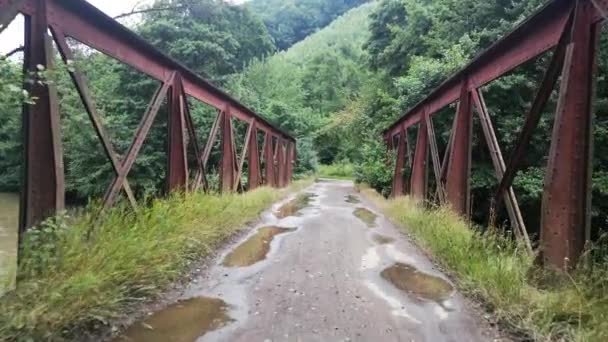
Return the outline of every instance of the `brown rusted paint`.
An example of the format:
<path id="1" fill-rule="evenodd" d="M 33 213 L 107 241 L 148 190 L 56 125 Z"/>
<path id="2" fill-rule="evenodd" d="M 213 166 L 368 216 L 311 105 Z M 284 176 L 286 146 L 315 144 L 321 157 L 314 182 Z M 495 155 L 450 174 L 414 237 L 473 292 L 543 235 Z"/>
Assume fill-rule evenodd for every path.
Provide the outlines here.
<path id="1" fill-rule="evenodd" d="M 545 265 L 560 269 L 568 269 L 575 266 L 589 236 L 591 168 L 592 146 L 592 103 L 594 92 L 598 38 L 598 25 L 593 23 L 595 12 L 593 5 L 587 1 L 577 1 L 573 23 L 570 43 L 567 48 L 561 82 L 560 95 L 557 107 L 547 169 L 542 203 L 541 224 L 541 258 Z"/>
<path id="2" fill-rule="evenodd" d="M 403 174 L 405 166 L 406 150 L 406 140 L 407 138 L 405 130 L 398 136 L 399 138 L 395 166 L 393 177 L 392 193 L 391 194 L 392 197 L 398 197 L 404 195 L 404 174 Z"/>
<path id="3" fill-rule="evenodd" d="M 426 199 L 427 191 L 427 172 L 428 150 L 428 136 L 425 122 L 422 120 L 419 124 L 416 144 L 415 149 L 411 175 L 411 183 L 410 187 L 412 196 L 418 201 L 422 201 Z"/>
<path id="4" fill-rule="evenodd" d="M 23 143 L 25 156 L 23 171 L 23 189 L 21 193 L 20 238 L 25 230 L 39 223 L 49 216 L 64 208 L 64 179 L 59 109 L 56 89 L 54 85 L 43 81 L 26 82 L 23 87 L 33 97 L 37 98 L 34 104 L 24 104 L 23 111 Z M 34 1 L 35 9 L 35 15 L 25 16 L 25 37 L 24 70 L 26 78 L 38 78 L 39 66 L 51 71 L 53 58 L 51 41 L 47 34 L 47 21 L 45 0 Z"/>
<path id="5" fill-rule="evenodd" d="M 228 193 L 234 190 L 233 186 L 235 179 L 235 161 L 234 149 L 232 125 L 232 121 L 230 112 L 230 108 L 229 108 L 223 112 L 222 111 L 220 122 L 220 130 L 222 135 L 221 140 L 221 151 L 222 155 L 220 163 L 220 189 L 222 193 Z"/>
<path id="6" fill-rule="evenodd" d="M 168 114 L 167 165 L 166 182 L 167 192 L 183 190 L 187 190 L 188 170 L 186 148 L 186 131 L 185 126 L 183 92 L 181 78 L 178 73 L 174 78 L 168 103 L 169 112 Z"/>

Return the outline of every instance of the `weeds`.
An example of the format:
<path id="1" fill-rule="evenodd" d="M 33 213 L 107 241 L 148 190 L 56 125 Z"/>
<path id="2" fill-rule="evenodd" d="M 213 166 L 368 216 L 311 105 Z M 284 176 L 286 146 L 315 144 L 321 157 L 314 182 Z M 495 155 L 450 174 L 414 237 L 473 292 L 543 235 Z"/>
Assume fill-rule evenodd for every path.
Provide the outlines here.
<path id="1" fill-rule="evenodd" d="M 354 179 L 354 167 L 352 164 L 344 163 L 336 163 L 338 164 L 326 165 L 319 165 L 318 177 L 337 179 Z"/>
<path id="2" fill-rule="evenodd" d="M 528 338 L 543 340 L 608 341 L 608 238 L 603 239 L 589 251 L 576 271 L 569 275 L 559 275 L 562 281 L 552 281 L 549 287 L 546 282 L 552 276 L 534 266 L 533 257 L 527 254 L 524 247 L 494 231 L 490 230 L 482 234 L 446 208 L 424 209 L 407 197 L 390 200 L 385 199 L 369 188 L 362 188 L 363 192 L 377 203 L 387 216 L 397 223 L 402 224 L 422 248 L 433 254 L 438 262 L 455 274 L 459 287 L 467 294 L 485 302 L 505 326 Z"/>
<path id="3" fill-rule="evenodd" d="M 93 222 L 92 209 L 77 218 L 56 217 L 26 235 L 19 268 L 17 289 L 0 299 L 0 340 L 59 340 L 72 338 L 105 325 L 122 314 L 132 305 L 157 296 L 170 284 L 181 278 L 192 263 L 212 253 L 229 237 L 250 221 L 255 220 L 260 212 L 285 195 L 289 190 L 260 189 L 240 195 L 209 195 L 200 193 L 175 195 L 167 199 L 154 200 L 149 207 L 140 208 L 137 214 L 126 208 L 113 209 L 106 213 L 101 224 L 93 230 L 90 241 L 85 239 L 85 233 Z M 308 181 L 292 184 L 291 189 L 303 187 Z"/>

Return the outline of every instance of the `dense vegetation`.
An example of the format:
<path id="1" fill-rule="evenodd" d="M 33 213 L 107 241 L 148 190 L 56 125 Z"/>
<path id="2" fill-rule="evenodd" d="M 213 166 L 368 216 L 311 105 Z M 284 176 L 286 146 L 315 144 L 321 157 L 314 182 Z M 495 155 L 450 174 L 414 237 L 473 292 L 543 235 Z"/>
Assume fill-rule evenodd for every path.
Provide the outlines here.
<path id="1" fill-rule="evenodd" d="M 459 289 L 482 302 L 495 313 L 502 327 L 513 334 L 515 340 L 590 341 L 606 341 L 608 337 L 608 303 L 606 299 L 608 288 L 606 281 L 608 274 L 608 254 L 604 253 L 598 264 L 587 260 L 575 272 L 560 280 L 553 279 L 553 275 L 534 268 L 532 257 L 526 253 L 524 246 L 519 246 L 500 232 L 492 231 L 481 233 L 447 208 L 424 209 L 408 197 L 386 200 L 371 189 L 363 187 L 362 192 L 372 199 L 391 220 L 407 228 L 406 232 L 415 239 L 418 245 L 432 254 L 438 263 L 457 274 Z"/>
<path id="2" fill-rule="evenodd" d="M 263 20 L 270 33 L 274 39 L 276 46 L 279 50 L 285 50 L 316 31 L 326 26 L 339 16 L 348 10 L 361 4 L 369 0 L 251 0 L 246 5 Z"/>
<path id="3" fill-rule="evenodd" d="M 237 194 L 220 196 L 200 193 L 177 194 L 167 199 L 154 200 L 151 204 L 135 213 L 128 208 L 116 208 L 104 214 L 104 220 L 98 224 L 90 237 L 86 238 L 91 226 L 96 219 L 97 208 L 93 207 L 77 217 L 60 217 L 28 235 L 20 262 L 18 290 L 9 293 L 1 299 L 0 324 L 0 341 L 47 341 L 82 340 L 84 334 L 107 328 L 126 313 L 133 313 L 139 305 L 165 291 L 168 285 L 184 277 L 201 259 L 211 254 L 249 222 L 255 221 L 261 211 L 290 193 L 307 185 L 310 181 L 300 181 L 291 185 L 288 189 L 279 190 L 263 187 L 242 195 Z"/>

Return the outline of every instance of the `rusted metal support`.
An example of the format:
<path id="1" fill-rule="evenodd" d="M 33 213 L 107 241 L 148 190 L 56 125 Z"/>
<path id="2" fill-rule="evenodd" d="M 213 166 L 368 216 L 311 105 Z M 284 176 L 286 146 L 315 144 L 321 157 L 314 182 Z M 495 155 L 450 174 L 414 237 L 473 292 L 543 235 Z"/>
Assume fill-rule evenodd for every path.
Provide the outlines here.
<path id="1" fill-rule="evenodd" d="M 65 64 L 69 66 L 68 71 L 89 117 L 98 137 L 102 144 L 105 154 L 111 162 L 113 169 L 117 175 L 121 166 L 120 161 L 98 114 L 96 108 L 95 104 L 89 90 L 88 82 L 83 74 L 73 62 L 74 58 L 73 54 L 67 43 L 64 33 L 51 28 L 52 33 L 61 56 Z M 122 186 L 126 195 L 133 208 L 137 208 L 137 202 L 126 178 Z"/>
<path id="2" fill-rule="evenodd" d="M 221 113 L 220 128 L 222 134 L 221 143 L 221 152 L 222 154 L 220 164 L 220 189 L 222 193 L 228 193 L 234 190 L 233 185 L 235 181 L 235 158 L 232 125 L 232 120 L 230 112 L 230 106 L 226 110 Z"/>
<path id="3" fill-rule="evenodd" d="M 277 171 L 278 187 L 281 188 L 285 186 L 286 174 L 286 165 L 285 160 L 286 162 L 285 153 L 284 142 L 282 138 L 279 138 L 277 142 Z"/>
<path id="4" fill-rule="evenodd" d="M 404 174 L 403 174 L 405 166 L 406 150 L 406 143 L 407 137 L 406 132 L 404 129 L 398 136 L 399 140 L 398 145 L 395 165 L 392 188 L 391 197 L 398 197 L 404 195 Z"/>
<path id="5" fill-rule="evenodd" d="M 462 83 L 459 108 L 457 115 L 453 145 L 451 150 L 448 168 L 448 173 L 446 189 L 447 195 L 447 199 L 454 211 L 462 215 L 468 216 L 470 208 L 470 176 L 471 166 L 472 136 L 472 122 L 471 97 L 468 88 L 468 82 L 465 78 Z"/>
<path id="6" fill-rule="evenodd" d="M 22 5 L 23 0 L 9 0 L 5 6 L 1 8 L 0 13 L 0 34 L 6 29 L 19 13 L 19 9 Z"/>
<path id="7" fill-rule="evenodd" d="M 254 130 L 255 124 L 255 120 L 251 120 L 253 122 L 249 123 L 243 146 L 243 150 L 240 156 L 240 159 L 237 168 L 237 174 L 233 188 L 236 190 L 238 189 L 238 185 L 240 184 L 245 160 L 248 155 L 248 151 L 250 147 L 250 143 Z"/>
<path id="8" fill-rule="evenodd" d="M 186 126 L 184 114 L 185 103 L 182 95 L 183 91 L 180 74 L 176 74 L 173 80 L 173 84 L 171 88 L 171 95 L 168 99 L 168 105 L 169 111 L 168 116 L 167 161 L 166 184 L 167 192 L 182 190 L 187 191 L 188 179 L 188 170 L 186 134 Z"/>
<path id="9" fill-rule="evenodd" d="M 567 46 L 570 40 L 572 20 L 572 15 L 571 15 L 563 31 L 559 42 L 553 53 L 552 59 L 542 81 L 529 112 L 527 113 L 525 121 L 516 141 L 515 146 L 511 154 L 503 176 L 496 191 L 494 203 L 497 205 L 496 210 L 501 210 L 500 200 L 506 190 L 511 186 L 525 153 L 528 149 L 533 133 L 539 122 L 544 108 L 551 95 L 562 70 Z"/>
<path id="10" fill-rule="evenodd" d="M 272 143 L 273 138 L 271 134 L 266 132 L 265 139 L 264 147 L 265 169 L 265 181 L 267 186 L 275 187 L 277 186 L 276 182 L 275 171 L 275 161 L 273 147 L 273 141 Z"/>
<path id="11" fill-rule="evenodd" d="M 114 204 L 116 197 L 135 161 L 144 141 L 147 136 L 162 103 L 167 94 L 169 88 L 173 82 L 176 73 L 172 73 L 160 86 L 153 97 L 137 129 L 134 140 L 130 147 L 124 160 L 123 160 L 121 168 L 108 190 L 104 198 L 104 203 L 102 211 L 106 210 Z"/>
<path id="12" fill-rule="evenodd" d="M 293 177 L 293 168 L 296 161 L 296 150 L 295 145 L 292 141 L 287 141 L 287 181 L 286 179 L 287 184 L 291 184 Z"/>
<path id="13" fill-rule="evenodd" d="M 417 201 L 422 201 L 426 200 L 428 180 L 427 170 L 428 152 L 428 135 L 425 121 L 421 121 L 419 124 L 418 129 L 417 139 L 414 156 L 411 175 L 411 194 Z"/>
<path id="14" fill-rule="evenodd" d="M 218 131 L 220 127 L 220 123 L 223 117 L 224 110 L 218 112 L 218 114 L 215 119 L 213 124 L 203 151 L 202 158 L 203 164 L 206 170 L 207 163 L 216 140 Z"/>
<path id="15" fill-rule="evenodd" d="M 432 120 L 430 116 L 431 113 L 427 113 L 425 116 L 425 120 L 432 159 L 433 169 L 435 177 L 436 183 L 436 192 L 440 203 L 445 203 L 445 192 L 443 184 L 441 178 L 441 164 L 439 159 L 439 155 L 436 141 L 435 132 Z"/>
<path id="16" fill-rule="evenodd" d="M 63 160 L 59 108 L 56 86 L 44 78 L 45 71 L 53 69 L 53 55 L 51 39 L 47 34 L 47 12 L 44 0 L 35 1 L 36 6 L 34 15 L 25 16 L 24 88 L 33 98 L 33 103 L 25 103 L 23 107 L 23 133 L 24 161 L 20 211 L 19 239 L 27 229 L 38 224 L 45 219 L 64 209 L 64 199 L 65 193 Z"/>
<path id="17" fill-rule="evenodd" d="M 481 125 L 495 171 L 496 176 L 498 180 L 502 179 L 505 171 L 505 164 L 495 132 L 481 90 L 472 92 L 473 102 L 475 104 L 480 120 Z M 532 252 L 532 247 L 519 207 L 514 191 L 510 186 L 503 197 L 507 210 L 513 231 L 518 239 L 523 242 L 529 252 Z"/>
<path id="18" fill-rule="evenodd" d="M 454 119 L 450 131 L 450 135 L 444 154 L 442 161 L 441 168 L 441 181 L 445 183 L 447 180 L 447 173 L 449 162 L 449 158 L 453 145 L 454 137 L 454 133 L 458 116 L 454 114 Z M 456 108 L 456 114 L 459 110 L 459 103 L 457 103 Z"/>
<path id="19" fill-rule="evenodd" d="M 187 145 L 192 145 L 196 159 L 197 165 L 197 170 L 192 187 L 192 191 L 197 191 L 202 186 L 204 191 L 207 191 L 207 186 L 206 173 L 198 140 L 197 135 L 193 122 L 189 107 L 189 103 L 188 98 L 185 92 L 182 92 L 183 101 L 184 105 L 184 114 L 186 123 L 186 127 L 188 131 L 189 140 Z"/>
<path id="20" fill-rule="evenodd" d="M 252 128 L 252 133 L 249 138 L 248 142 L 247 142 L 249 146 L 248 151 L 248 190 L 253 190 L 260 186 L 262 181 L 261 177 L 260 158 L 260 151 L 258 147 L 257 129 L 255 121 L 253 120 L 251 130 Z"/>
<path id="21" fill-rule="evenodd" d="M 568 45 L 562 75 L 559 100 L 557 106 L 543 195 L 541 219 L 541 259 L 546 266 L 567 270 L 575 266 L 589 237 L 590 225 L 590 215 L 592 139 L 592 106 L 594 98 L 597 50 L 599 34 L 599 26 L 594 23 L 595 9 L 589 1 L 577 1 L 571 35 L 571 40 Z"/>

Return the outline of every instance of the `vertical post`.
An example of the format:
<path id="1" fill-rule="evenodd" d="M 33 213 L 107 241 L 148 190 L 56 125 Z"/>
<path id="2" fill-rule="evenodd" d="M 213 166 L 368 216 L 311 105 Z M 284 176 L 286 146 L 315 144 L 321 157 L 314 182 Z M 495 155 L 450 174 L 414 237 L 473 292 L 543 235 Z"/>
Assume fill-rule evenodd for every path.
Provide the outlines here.
<path id="1" fill-rule="evenodd" d="M 167 171 L 166 178 L 166 184 L 167 192 L 178 190 L 187 190 L 187 181 L 188 175 L 185 127 L 184 112 L 185 103 L 183 102 L 181 77 L 176 73 L 173 83 L 168 103 L 169 112 L 168 123 Z"/>
<path id="2" fill-rule="evenodd" d="M 221 144 L 221 148 L 222 154 L 221 158 L 220 181 L 220 188 L 222 193 L 228 193 L 233 191 L 233 186 L 235 179 L 235 167 L 234 163 L 235 157 L 232 133 L 232 122 L 230 109 L 228 106 L 227 109 L 222 112 L 220 122 L 220 129 L 222 133 Z"/>
<path id="3" fill-rule="evenodd" d="M 293 176 L 293 169 L 295 161 L 295 145 L 292 141 L 288 141 L 287 150 L 287 178 L 286 180 L 287 184 L 290 184 L 292 180 Z"/>
<path id="4" fill-rule="evenodd" d="M 468 90 L 468 81 L 464 80 L 462 86 L 455 127 L 454 136 L 448 167 L 447 185 L 446 186 L 448 202 L 457 213 L 468 216 L 470 205 L 470 183 L 472 136 L 472 121 L 471 96 Z"/>
<path id="5" fill-rule="evenodd" d="M 21 197 L 19 238 L 21 238 L 24 231 L 59 211 L 64 209 L 64 176 L 58 99 L 55 86 L 38 77 L 40 65 L 46 70 L 52 69 L 53 54 L 51 40 L 47 33 L 48 26 L 45 0 L 37 0 L 31 16 L 25 16 L 25 38 L 24 69 L 25 77 L 24 88 L 34 99 L 34 104 L 23 104 L 23 130 L 24 162 Z"/>
<path id="6" fill-rule="evenodd" d="M 259 149 L 257 141 L 257 130 L 256 123 L 254 120 L 252 124 L 253 125 L 251 134 L 248 142 L 249 146 L 248 151 L 248 190 L 253 190 L 258 187 L 261 183 L 260 174 L 260 158 Z"/>
<path id="7" fill-rule="evenodd" d="M 411 185 L 410 187 L 412 196 L 417 200 L 422 201 L 426 199 L 427 189 L 427 171 L 428 149 L 428 137 L 425 120 L 423 118 L 419 123 L 417 139 L 412 167 L 411 181 Z"/>
<path id="8" fill-rule="evenodd" d="M 405 165 L 405 160 L 406 154 L 405 150 L 406 148 L 406 141 L 407 137 L 406 135 L 406 131 L 403 129 L 401 133 L 399 133 L 399 139 L 395 166 L 393 178 L 392 192 L 391 197 L 398 197 L 403 195 L 404 185 L 404 177 L 403 173 Z"/>
<path id="9" fill-rule="evenodd" d="M 285 181 L 286 177 L 285 172 L 286 172 L 284 144 L 284 139 L 281 137 L 279 137 L 277 143 L 277 151 L 278 176 L 278 187 L 281 188 L 285 186 Z"/>
<path id="10" fill-rule="evenodd" d="M 265 139 L 265 148 L 264 152 L 265 162 L 265 171 L 266 185 L 273 187 L 276 187 L 275 169 L 273 145 L 272 139 L 273 141 L 272 135 L 268 132 L 266 132 Z"/>
<path id="11" fill-rule="evenodd" d="M 541 220 L 541 257 L 544 264 L 550 267 L 566 270 L 575 265 L 584 248 L 586 241 L 589 237 L 591 180 L 592 134 L 592 106 L 595 86 L 596 58 L 599 30 L 597 25 L 593 24 L 594 10 L 591 1 L 577 1 L 571 35 L 571 41 L 568 46 L 561 80 L 560 93 L 555 119 L 543 194 Z"/>

